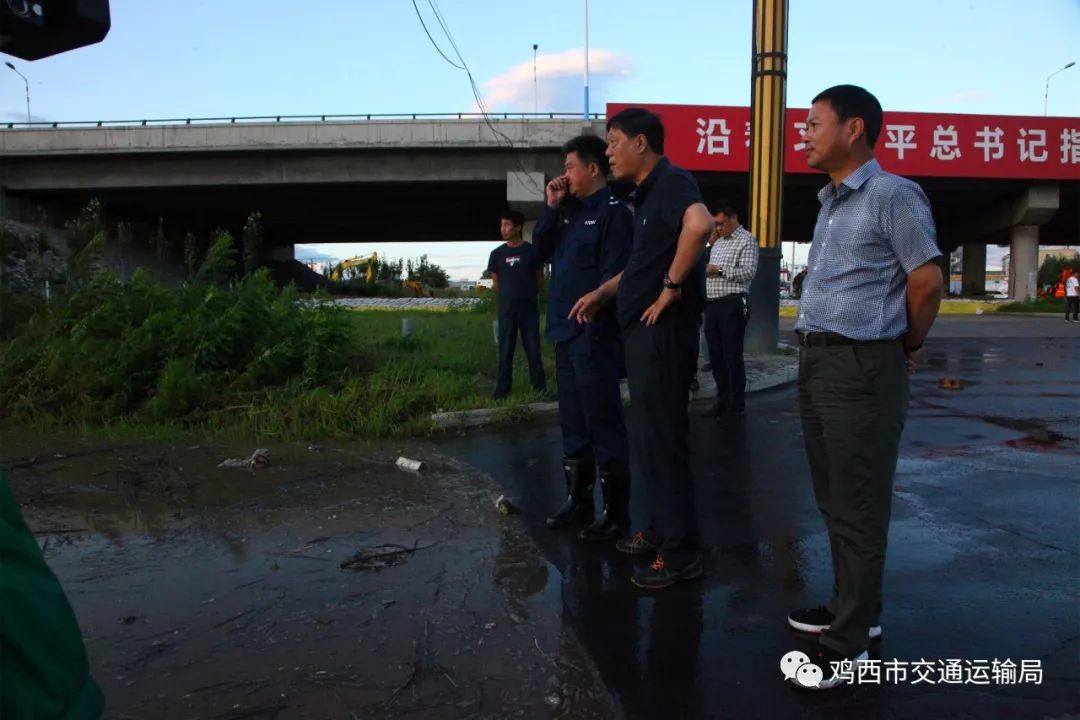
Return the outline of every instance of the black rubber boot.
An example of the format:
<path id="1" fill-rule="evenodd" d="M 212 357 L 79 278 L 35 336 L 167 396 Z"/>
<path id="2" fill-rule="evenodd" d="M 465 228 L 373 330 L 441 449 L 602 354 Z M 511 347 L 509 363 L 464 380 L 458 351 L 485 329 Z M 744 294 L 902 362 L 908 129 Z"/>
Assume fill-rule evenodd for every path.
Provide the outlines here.
<path id="1" fill-rule="evenodd" d="M 628 534 L 630 525 L 629 510 L 629 470 L 624 464 L 612 462 L 601 468 L 600 479 L 604 502 L 603 512 L 595 521 L 579 533 L 579 539 L 590 541 L 614 541 Z"/>
<path id="2" fill-rule="evenodd" d="M 555 528 L 575 522 L 588 520 L 593 517 L 595 510 L 593 495 L 596 473 L 595 461 L 591 458 L 563 458 L 563 467 L 568 496 L 564 504 L 553 516 L 547 518 L 546 523 L 549 528 Z"/>

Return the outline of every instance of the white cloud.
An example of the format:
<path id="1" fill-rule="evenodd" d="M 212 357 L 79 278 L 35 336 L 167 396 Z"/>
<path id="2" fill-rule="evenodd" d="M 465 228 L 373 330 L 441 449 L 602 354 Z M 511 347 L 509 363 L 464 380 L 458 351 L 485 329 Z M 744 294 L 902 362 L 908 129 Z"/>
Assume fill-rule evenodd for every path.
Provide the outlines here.
<path id="1" fill-rule="evenodd" d="M 583 82 L 584 50 L 579 48 L 555 54 L 538 54 L 536 61 L 536 104 L 540 112 L 571 112 L 581 107 L 583 100 Z M 531 60 L 519 64 L 483 82 L 481 90 L 485 104 L 490 111 L 533 112 L 534 102 L 533 64 Z M 589 49 L 590 79 L 590 109 L 601 107 L 607 87 L 612 80 L 631 77 L 633 68 L 633 58 L 604 49 Z"/>
<path id="2" fill-rule="evenodd" d="M 974 90 L 969 90 L 940 98 L 935 102 L 941 104 L 960 104 L 992 98 L 994 94 L 988 91 Z"/>

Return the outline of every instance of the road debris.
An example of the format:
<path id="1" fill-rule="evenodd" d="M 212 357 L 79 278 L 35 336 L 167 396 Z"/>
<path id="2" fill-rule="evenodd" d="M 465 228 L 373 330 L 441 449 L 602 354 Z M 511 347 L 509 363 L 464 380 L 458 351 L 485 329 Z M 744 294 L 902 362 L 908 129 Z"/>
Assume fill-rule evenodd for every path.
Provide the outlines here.
<path id="1" fill-rule="evenodd" d="M 398 458 L 396 463 L 397 467 L 408 472 L 420 472 L 424 467 L 424 462 L 402 456 Z"/>
<path id="2" fill-rule="evenodd" d="M 508 515 L 517 514 L 519 511 L 505 495 L 501 495 L 495 500 L 494 504 L 495 508 L 503 515 Z"/>
<path id="3" fill-rule="evenodd" d="M 269 464 L 270 450 L 263 448 L 259 448 L 254 451 L 250 457 L 244 458 L 233 458 L 227 459 L 220 463 L 218 467 L 232 468 L 236 467 L 252 469 L 252 470 L 264 467 Z"/>
<path id="4" fill-rule="evenodd" d="M 341 569 L 352 571 L 379 570 L 402 563 L 417 549 L 393 544 L 386 544 L 362 549 L 339 565 Z"/>

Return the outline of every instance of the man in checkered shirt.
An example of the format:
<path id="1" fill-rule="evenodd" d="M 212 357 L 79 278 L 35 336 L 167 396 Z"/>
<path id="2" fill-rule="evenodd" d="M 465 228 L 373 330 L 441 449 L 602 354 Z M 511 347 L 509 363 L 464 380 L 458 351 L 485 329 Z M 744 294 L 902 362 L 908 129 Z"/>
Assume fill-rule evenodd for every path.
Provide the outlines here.
<path id="1" fill-rule="evenodd" d="M 833 592 L 824 606 L 792 611 L 787 620 L 794 629 L 820 636 L 800 649 L 823 672 L 813 689 L 833 688 L 844 681 L 833 669 L 845 660 L 857 665 L 867 659 L 869 642 L 881 635 L 882 588 L 895 468 L 909 399 L 908 373 L 915 371 L 922 345 L 936 317 L 944 289 L 934 222 L 926 195 L 916 183 L 882 170 L 872 151 L 882 128 L 883 112 L 878 99 L 861 87 L 841 84 L 815 96 L 803 135 L 808 165 L 829 175 L 830 181 L 818 194 L 821 206 L 814 232 L 796 325 L 800 347 L 798 390 L 802 429 L 816 500 L 828 533 L 834 574 Z"/>
<path id="2" fill-rule="evenodd" d="M 741 420 L 745 414 L 745 368 L 743 354 L 744 335 L 749 311 L 749 289 L 758 266 L 758 242 L 748 230 L 741 226 L 737 212 L 730 202 L 724 200 L 716 203 L 712 211 L 715 223 L 714 239 L 706 268 L 706 289 L 707 301 L 704 313 L 704 330 L 711 368 L 716 383 L 717 393 L 715 403 L 704 415 L 722 420 Z"/>

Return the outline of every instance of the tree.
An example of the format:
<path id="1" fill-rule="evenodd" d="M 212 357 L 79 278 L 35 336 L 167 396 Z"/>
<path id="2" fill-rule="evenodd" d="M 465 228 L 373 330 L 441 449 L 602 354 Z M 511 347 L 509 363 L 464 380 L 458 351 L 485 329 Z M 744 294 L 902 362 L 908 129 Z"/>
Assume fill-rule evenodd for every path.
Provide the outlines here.
<path id="1" fill-rule="evenodd" d="M 1074 257 L 1067 257 L 1060 255 L 1048 255 L 1044 260 L 1039 269 L 1037 277 L 1037 286 L 1043 289 L 1049 285 L 1056 285 L 1060 280 L 1062 272 L 1065 266 L 1070 266 L 1075 270 L 1080 269 L 1080 261 Z"/>
<path id="2" fill-rule="evenodd" d="M 192 280 L 193 284 L 224 284 L 232 276 L 236 262 L 236 250 L 233 237 L 229 232 L 219 229 L 213 232 L 210 246 Z"/>
<path id="3" fill-rule="evenodd" d="M 186 278 L 190 280 L 194 275 L 198 267 L 199 259 L 198 242 L 195 235 L 188 231 L 185 235 L 183 245 L 184 263 L 186 274 Z"/>
<path id="4" fill-rule="evenodd" d="M 164 230 L 164 219 L 159 217 L 159 221 L 154 238 L 154 249 L 156 258 L 160 262 L 164 261 L 169 256 L 169 243 Z"/>
<path id="5" fill-rule="evenodd" d="M 252 274 L 259 266 L 259 256 L 263 240 L 263 236 L 261 220 L 261 213 L 257 211 L 252 211 L 245 224 L 242 235 L 243 259 L 245 274 Z"/>
<path id="6" fill-rule="evenodd" d="M 107 240 L 107 235 L 102 219 L 102 207 L 100 201 L 95 198 L 82 208 L 76 218 L 66 223 L 65 227 L 68 243 L 67 279 L 77 283 L 88 279 L 96 273 L 100 266 Z"/>
<path id="7" fill-rule="evenodd" d="M 98 234 L 104 232 L 102 217 L 102 206 L 100 200 L 94 198 L 81 209 L 76 217 L 64 224 L 70 252 L 76 254 L 90 244 Z"/>
<path id="8" fill-rule="evenodd" d="M 131 224 L 125 221 L 118 222 L 116 243 L 118 252 L 121 277 L 127 278 L 128 257 L 134 238 L 134 233 Z"/>
<path id="9" fill-rule="evenodd" d="M 425 285 L 432 288 L 446 288 L 449 284 L 449 278 L 448 273 L 439 266 L 429 262 L 427 254 L 421 256 L 415 267 L 415 273 L 410 272 L 410 279 L 414 279 L 418 280 Z"/>

